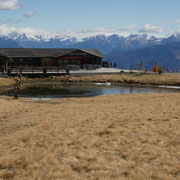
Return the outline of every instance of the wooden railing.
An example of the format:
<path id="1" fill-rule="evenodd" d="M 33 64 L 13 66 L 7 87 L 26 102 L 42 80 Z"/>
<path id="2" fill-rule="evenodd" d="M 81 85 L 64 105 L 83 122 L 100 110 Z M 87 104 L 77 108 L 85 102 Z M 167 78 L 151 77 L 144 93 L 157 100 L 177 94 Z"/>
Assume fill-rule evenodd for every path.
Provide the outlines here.
<path id="1" fill-rule="evenodd" d="M 66 71 L 66 69 L 65 68 L 51 67 L 41 67 L 27 66 L 21 67 L 17 66 L 19 67 L 12 66 L 14 67 L 9 67 L 8 70 L 8 74 L 17 74 L 15 73 L 22 74 L 39 74 L 54 73 L 65 73 Z"/>
<path id="2" fill-rule="evenodd" d="M 67 69 L 71 71 L 72 70 L 77 71 L 81 69 L 92 70 L 97 69 L 98 67 L 97 65 L 85 64 L 87 65 L 83 65 L 82 69 L 80 66 L 81 65 L 62 65 L 58 67 L 59 66 L 49 67 L 51 66 L 46 67 L 30 66 L 10 66 L 8 69 L 8 73 L 9 75 L 14 74 L 40 74 L 57 73 L 55 74 L 60 73 L 67 73 Z"/>

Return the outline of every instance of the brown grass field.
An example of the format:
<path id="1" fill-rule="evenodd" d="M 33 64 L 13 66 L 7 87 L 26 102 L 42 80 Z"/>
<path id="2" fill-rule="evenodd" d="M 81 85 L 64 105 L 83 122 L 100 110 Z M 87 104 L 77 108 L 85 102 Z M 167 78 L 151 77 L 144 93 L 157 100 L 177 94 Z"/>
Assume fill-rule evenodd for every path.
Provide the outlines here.
<path id="1" fill-rule="evenodd" d="M 103 75 L 89 76 L 77 77 L 73 77 L 69 78 L 69 81 L 76 82 L 110 82 L 128 84 L 132 84 L 149 85 L 163 85 L 176 86 L 180 86 L 180 74 L 160 74 L 162 75 L 156 74 L 144 74 L 140 76 L 138 76 L 135 74 L 115 74 L 113 75 Z"/>
<path id="2" fill-rule="evenodd" d="M 88 179 L 97 180 L 166 180 L 180 180 L 180 93 L 168 94 L 155 94 L 134 94 L 106 95 L 88 98 L 74 98 L 44 101 L 38 101 L 25 99 L 21 98 L 17 100 L 8 97 L 0 96 L 0 179 L 17 180 L 54 180 L 58 179 L 77 180 L 84 180 Z"/>

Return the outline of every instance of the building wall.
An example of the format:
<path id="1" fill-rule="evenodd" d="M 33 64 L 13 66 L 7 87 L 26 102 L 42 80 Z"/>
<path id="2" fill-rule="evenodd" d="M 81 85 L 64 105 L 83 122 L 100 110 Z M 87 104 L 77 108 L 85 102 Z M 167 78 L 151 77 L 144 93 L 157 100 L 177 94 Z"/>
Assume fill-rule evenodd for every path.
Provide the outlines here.
<path id="1" fill-rule="evenodd" d="M 57 66 L 57 60 L 53 58 L 42 58 L 40 61 L 40 66 L 53 66 L 51 67 L 56 66 Z"/>
<path id="2" fill-rule="evenodd" d="M 58 60 L 58 66 L 64 66 L 68 65 L 75 66 L 78 68 L 78 67 L 83 69 L 86 68 L 84 69 L 99 68 L 97 67 L 101 66 L 102 58 L 97 57 L 93 55 L 80 51 L 76 51 L 71 53 L 70 53 L 64 56 L 59 57 Z"/>
<path id="3" fill-rule="evenodd" d="M 7 74 L 7 64 L 8 58 L 4 57 L 5 56 L 0 56 L 0 74 Z"/>
<path id="4" fill-rule="evenodd" d="M 99 65 L 101 64 L 101 58 L 100 58 L 93 56 L 73 56 L 68 56 L 64 57 L 60 57 L 56 59 L 54 58 L 11 58 L 8 63 L 10 67 L 25 66 L 35 66 L 39 67 L 48 66 L 53 67 L 57 66 L 61 67 L 68 65 L 78 65 L 81 67 L 86 64 Z"/>

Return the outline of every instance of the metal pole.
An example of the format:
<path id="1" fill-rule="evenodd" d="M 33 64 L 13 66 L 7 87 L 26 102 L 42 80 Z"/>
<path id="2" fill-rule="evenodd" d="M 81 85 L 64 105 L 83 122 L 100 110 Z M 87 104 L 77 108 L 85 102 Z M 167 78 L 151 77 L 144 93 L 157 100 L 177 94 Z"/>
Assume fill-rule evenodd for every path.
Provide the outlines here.
<path id="1" fill-rule="evenodd" d="M 5 69 L 5 73 L 8 74 L 8 60 L 6 60 Z"/>

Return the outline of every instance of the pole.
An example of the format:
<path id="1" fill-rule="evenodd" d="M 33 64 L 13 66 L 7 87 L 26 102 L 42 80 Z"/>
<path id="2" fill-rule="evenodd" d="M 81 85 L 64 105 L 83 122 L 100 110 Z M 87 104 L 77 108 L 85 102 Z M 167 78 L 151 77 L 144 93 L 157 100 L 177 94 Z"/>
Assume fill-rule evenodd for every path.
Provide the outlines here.
<path id="1" fill-rule="evenodd" d="M 143 68 L 144 64 L 145 63 L 141 62 L 141 73 L 143 73 Z"/>
<path id="2" fill-rule="evenodd" d="M 9 75 L 8 74 L 8 61 L 9 60 L 5 59 L 5 63 L 4 70 L 3 74 Z"/>

